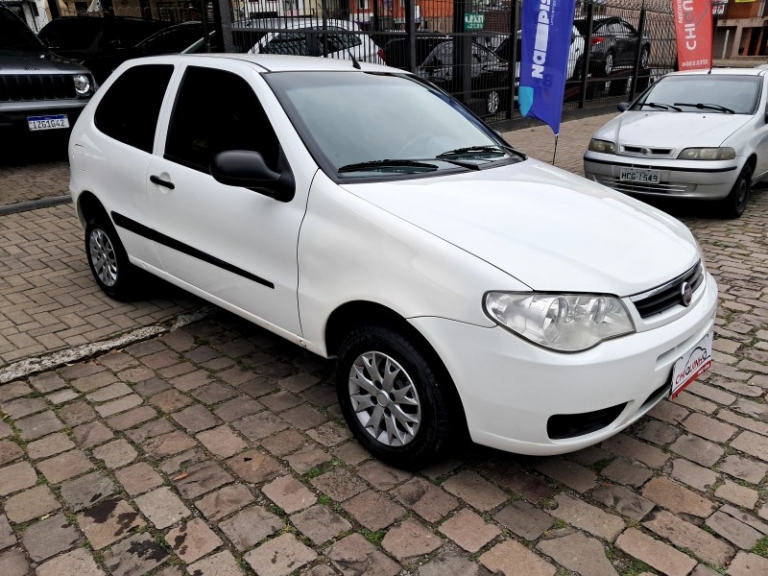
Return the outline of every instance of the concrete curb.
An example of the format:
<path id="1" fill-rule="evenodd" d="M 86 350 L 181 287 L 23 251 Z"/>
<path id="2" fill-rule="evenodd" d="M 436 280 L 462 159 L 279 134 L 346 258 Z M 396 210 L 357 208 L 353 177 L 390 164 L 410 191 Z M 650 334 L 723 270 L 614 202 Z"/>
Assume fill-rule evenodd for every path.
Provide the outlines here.
<path id="1" fill-rule="evenodd" d="M 51 207 L 72 202 L 71 201 L 71 196 L 67 195 L 59 196 L 12 204 L 8 205 L 0 206 L 0 216 L 10 214 L 18 213 L 37 209 Z"/>

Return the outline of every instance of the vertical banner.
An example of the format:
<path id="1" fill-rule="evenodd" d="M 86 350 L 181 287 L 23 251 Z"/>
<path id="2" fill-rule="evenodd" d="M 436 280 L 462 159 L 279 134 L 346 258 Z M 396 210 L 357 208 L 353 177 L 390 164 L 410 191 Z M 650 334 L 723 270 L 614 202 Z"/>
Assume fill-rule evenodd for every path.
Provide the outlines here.
<path id="1" fill-rule="evenodd" d="M 550 126 L 555 134 L 559 134 L 572 33 L 575 5 L 575 0 L 524 0 L 522 4 L 522 34 L 520 68 L 520 79 L 518 95 L 521 114 L 536 118 Z"/>
<path id="2" fill-rule="evenodd" d="M 711 68 L 713 63 L 713 23 L 712 6 L 710 0 L 673 0 L 678 58 L 678 70 L 704 69 Z"/>

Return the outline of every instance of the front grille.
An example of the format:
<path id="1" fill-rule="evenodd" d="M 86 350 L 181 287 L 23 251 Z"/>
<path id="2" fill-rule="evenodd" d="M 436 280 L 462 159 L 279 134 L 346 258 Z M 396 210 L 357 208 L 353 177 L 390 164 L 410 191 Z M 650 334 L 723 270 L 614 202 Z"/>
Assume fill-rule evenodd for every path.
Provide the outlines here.
<path id="1" fill-rule="evenodd" d="M 604 428 L 610 424 L 621 414 L 627 403 L 623 403 L 608 408 L 592 412 L 576 414 L 555 415 L 550 417 L 547 424 L 547 433 L 550 439 L 557 440 L 572 438 L 588 434 Z"/>
<path id="2" fill-rule="evenodd" d="M 693 184 L 673 183 L 660 183 L 656 184 L 648 183 L 641 183 L 623 182 L 619 178 L 610 176 L 597 176 L 598 182 L 617 191 L 630 194 L 634 193 L 657 194 L 665 195 L 674 194 L 686 194 L 694 192 L 697 185 Z"/>
<path id="3" fill-rule="evenodd" d="M 74 79 L 72 75 L 0 75 L 0 101 L 38 101 L 68 99 L 73 99 L 77 97 L 74 84 Z"/>
<path id="4" fill-rule="evenodd" d="M 649 291 L 630 297 L 642 318 L 646 318 L 663 312 L 677 305 L 682 303 L 682 287 L 684 283 L 688 283 L 694 293 L 704 281 L 704 272 L 701 261 L 687 272 L 671 281 Z"/>
<path id="5" fill-rule="evenodd" d="M 622 151 L 629 155 L 651 157 L 668 157 L 673 153 L 674 149 L 660 148 L 652 148 L 629 145 L 622 145 Z"/>

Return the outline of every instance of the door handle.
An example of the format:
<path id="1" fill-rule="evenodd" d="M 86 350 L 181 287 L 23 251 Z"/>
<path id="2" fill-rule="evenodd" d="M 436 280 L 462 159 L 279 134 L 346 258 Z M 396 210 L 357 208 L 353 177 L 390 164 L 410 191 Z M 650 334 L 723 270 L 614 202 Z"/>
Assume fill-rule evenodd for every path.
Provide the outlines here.
<path id="1" fill-rule="evenodd" d="M 156 185 L 165 187 L 172 190 L 175 189 L 175 185 L 172 182 L 161 179 L 160 177 L 155 175 L 150 175 L 150 181 Z"/>

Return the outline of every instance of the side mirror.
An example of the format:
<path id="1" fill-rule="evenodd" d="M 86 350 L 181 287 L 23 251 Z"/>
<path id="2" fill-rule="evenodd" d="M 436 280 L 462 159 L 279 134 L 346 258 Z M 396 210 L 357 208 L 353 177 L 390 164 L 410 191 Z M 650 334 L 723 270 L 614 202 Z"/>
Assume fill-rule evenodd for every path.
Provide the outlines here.
<path id="1" fill-rule="evenodd" d="M 622 102 L 617 105 L 617 107 L 618 111 L 623 112 L 627 110 L 630 107 L 631 103 L 629 102 Z"/>
<path id="2" fill-rule="evenodd" d="M 273 171 L 266 164 L 261 154 L 255 151 L 241 150 L 232 150 L 219 153 L 214 157 L 210 167 L 211 176 L 217 181 L 226 185 L 244 187 L 282 202 L 289 202 L 295 194 L 295 182 L 291 171 L 282 153 L 280 154 L 279 167 L 280 171 Z"/>

